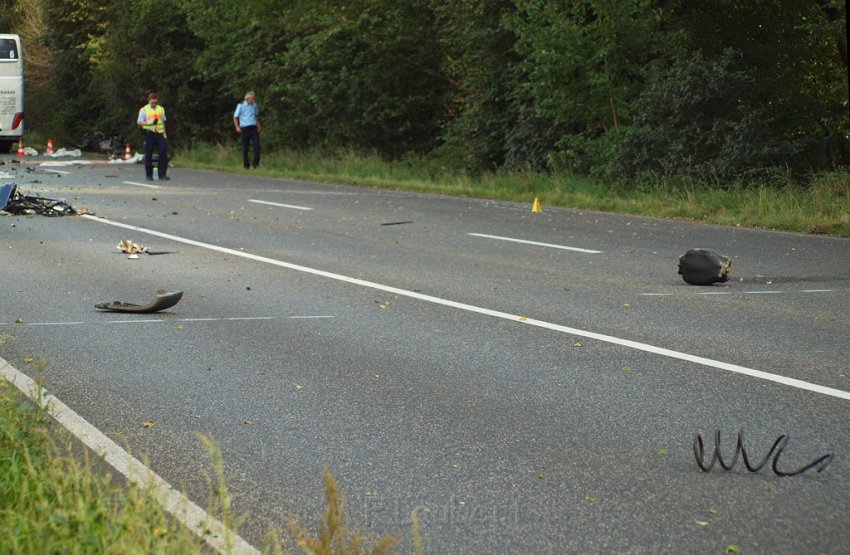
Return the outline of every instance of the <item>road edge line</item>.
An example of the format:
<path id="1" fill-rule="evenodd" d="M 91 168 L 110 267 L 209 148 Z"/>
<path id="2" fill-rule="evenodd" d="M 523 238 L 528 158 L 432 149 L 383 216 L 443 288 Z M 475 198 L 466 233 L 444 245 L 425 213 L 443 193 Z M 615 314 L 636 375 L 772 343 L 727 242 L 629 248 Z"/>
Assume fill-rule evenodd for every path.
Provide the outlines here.
<path id="1" fill-rule="evenodd" d="M 152 492 L 159 503 L 181 523 L 206 542 L 211 547 L 221 554 L 235 553 L 249 555 L 259 555 L 260 551 L 238 535 L 228 530 L 223 523 L 216 519 L 182 493 L 172 487 L 168 482 L 122 448 L 98 429 L 53 395 L 44 391 L 40 398 L 37 394 L 38 384 L 0 356 L 0 375 L 17 388 L 33 402 L 37 404 L 67 430 L 128 480 Z"/>

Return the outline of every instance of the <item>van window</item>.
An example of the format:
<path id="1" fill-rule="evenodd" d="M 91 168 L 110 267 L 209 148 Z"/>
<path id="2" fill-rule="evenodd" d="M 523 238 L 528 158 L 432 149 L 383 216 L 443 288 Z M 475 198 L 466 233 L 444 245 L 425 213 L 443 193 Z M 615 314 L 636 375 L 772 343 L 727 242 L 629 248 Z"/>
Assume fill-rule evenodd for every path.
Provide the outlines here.
<path id="1" fill-rule="evenodd" d="M 16 41 L 13 39 L 0 39 L 0 63 L 10 61 L 17 61 L 18 55 Z"/>

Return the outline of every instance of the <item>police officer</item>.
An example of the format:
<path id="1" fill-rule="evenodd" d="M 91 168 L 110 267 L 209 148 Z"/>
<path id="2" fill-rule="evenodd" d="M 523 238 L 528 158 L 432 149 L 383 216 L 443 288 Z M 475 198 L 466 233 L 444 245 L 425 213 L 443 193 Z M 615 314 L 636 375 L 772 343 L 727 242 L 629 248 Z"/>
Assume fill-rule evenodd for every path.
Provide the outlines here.
<path id="1" fill-rule="evenodd" d="M 241 138 L 243 158 L 243 165 L 245 169 L 249 168 L 249 160 L 248 156 L 249 144 L 253 144 L 253 159 L 252 164 L 254 168 L 258 167 L 260 160 L 260 131 L 259 108 L 255 101 L 256 97 L 254 91 L 250 91 L 245 94 L 244 101 L 238 104 L 233 115 L 233 121 L 236 133 L 241 134 Z"/>
<path id="2" fill-rule="evenodd" d="M 153 163 L 152 156 L 155 149 L 158 154 L 158 172 L 160 180 L 170 180 L 167 174 L 168 158 L 165 125 L 166 117 L 164 108 L 158 104 L 158 97 L 156 93 L 151 93 L 148 97 L 148 104 L 142 107 L 139 111 L 137 123 L 143 130 L 144 138 L 145 171 L 147 180 L 153 180 Z"/>

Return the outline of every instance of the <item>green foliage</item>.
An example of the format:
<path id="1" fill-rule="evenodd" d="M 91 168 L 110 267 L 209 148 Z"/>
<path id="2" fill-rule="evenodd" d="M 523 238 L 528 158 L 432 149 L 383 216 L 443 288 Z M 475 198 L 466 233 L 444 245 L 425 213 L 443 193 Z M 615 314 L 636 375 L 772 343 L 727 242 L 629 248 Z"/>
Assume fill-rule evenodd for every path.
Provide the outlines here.
<path id="1" fill-rule="evenodd" d="M 93 0 L 0 0 L 0 24 L 21 23 L 26 15 L 42 10 L 44 23 L 24 25 L 42 33 L 41 41 L 30 35 L 25 51 L 40 64 L 27 94 L 37 102 L 27 123 L 75 137 L 97 130 L 134 136 L 133 117 L 149 91 L 157 90 L 168 112 L 170 141 L 177 147 L 199 142 L 233 144 L 232 111 L 248 89 L 257 91 L 266 147 L 335 152 L 341 149 L 427 164 L 431 171 L 463 170 L 472 173 L 538 170 L 628 180 L 709 172 L 723 185 L 746 176 L 763 175 L 770 166 L 787 166 L 798 173 L 839 168 L 850 163 L 845 7 L 841 0 L 715 0 L 709 3 L 680 0 L 471 0 L 398 2 L 391 0 L 244 0 L 237 2 L 142 0 L 130 3 Z"/>
<path id="2" fill-rule="evenodd" d="M 4 380 L 0 380 L 0 531 L 0 552 L 12 554 L 49 553 L 202 553 L 200 543 L 188 530 L 179 528 L 150 493 L 133 486 L 126 488 L 112 483 L 109 475 L 95 472 L 87 458 L 81 461 L 73 455 L 74 450 L 67 437 L 58 435 L 43 412 L 15 395 L 15 389 Z"/>
<path id="3" fill-rule="evenodd" d="M 658 176 L 664 178 L 681 174 L 711 175 L 725 181 L 784 163 L 800 147 L 771 134 L 768 110 L 755 104 L 741 92 L 752 89 L 754 78 L 733 66 L 740 56 L 730 49 L 713 61 L 707 60 L 698 52 L 688 59 L 680 60 L 654 74 L 636 102 L 634 122 L 626 129 L 613 174 Z"/>
<path id="4" fill-rule="evenodd" d="M 43 46 L 52 54 L 53 60 L 52 70 L 53 78 L 49 85 L 61 91 L 61 101 L 50 113 L 51 123 L 73 136 L 80 136 L 89 131 L 97 121 L 98 110 L 91 95 L 90 86 L 92 69 L 97 59 L 104 55 L 103 40 L 108 27 L 108 8 L 113 3 L 108 0 L 44 0 L 42 4 L 47 30 L 43 39 Z M 28 46 L 24 44 L 24 53 L 28 55 Z"/>
<path id="5" fill-rule="evenodd" d="M 119 131 L 126 136 L 135 137 L 139 133 L 134 123 L 139 108 L 146 103 L 148 93 L 156 91 L 167 112 L 169 141 L 178 145 L 196 140 L 212 140 L 216 135 L 208 130 L 215 129 L 215 118 L 224 119 L 211 108 L 211 101 L 195 93 L 204 89 L 204 84 L 196 74 L 192 63 L 202 48 L 202 42 L 194 35 L 186 32 L 187 19 L 179 4 L 166 0 L 140 0 L 129 6 L 123 3 L 114 4 L 110 14 L 109 27 L 104 39 L 105 49 L 103 55 L 97 58 L 92 73 L 92 88 L 105 110 L 96 122 L 100 129 L 109 132 Z"/>
<path id="6" fill-rule="evenodd" d="M 612 154 L 611 143 L 619 137 L 622 127 L 632 119 L 632 105 L 646 81 L 648 68 L 671 53 L 677 34 L 661 32 L 662 13 L 651 0 L 618 1 L 614 0 L 578 0 L 562 3 L 541 2 L 536 0 L 517 1 L 520 11 L 512 25 L 518 36 L 518 50 L 524 54 L 523 66 L 528 78 L 521 86 L 521 92 L 531 100 L 536 114 L 563 125 L 566 131 L 551 145 L 550 163 L 553 167 L 588 174 L 596 167 L 605 164 Z"/>
<path id="7" fill-rule="evenodd" d="M 749 75 L 748 83 L 737 94 L 752 110 L 748 117 L 757 118 L 766 126 L 773 141 L 787 141 L 794 146 L 782 162 L 802 170 L 833 167 L 850 162 L 847 76 L 846 29 L 842 3 L 835 0 L 804 2 L 797 0 L 753 0 L 746 2 L 719 0 L 713 3 L 680 1 L 671 11 L 671 19 L 684 31 L 689 51 L 701 51 L 707 61 L 721 60 L 730 49 L 739 55 L 729 69 Z M 749 165 L 758 167 L 762 160 L 756 159 Z"/>
<path id="8" fill-rule="evenodd" d="M 17 33 L 17 20 L 18 16 L 15 9 L 16 4 L 15 0 L 0 0 L 0 34 Z"/>
<path id="9" fill-rule="evenodd" d="M 287 49 L 279 58 L 281 77 L 272 84 L 271 96 L 280 100 L 284 113 L 298 114 L 292 124 L 283 128 L 282 132 L 296 141 L 294 146 L 377 150 L 390 157 L 398 157 L 408 152 L 423 152 L 432 148 L 440 126 L 441 104 L 447 85 L 441 71 L 440 52 L 435 40 L 434 19 L 424 1 L 402 2 L 370 0 L 340 4 L 333 2 L 316 2 L 295 24 Z"/>

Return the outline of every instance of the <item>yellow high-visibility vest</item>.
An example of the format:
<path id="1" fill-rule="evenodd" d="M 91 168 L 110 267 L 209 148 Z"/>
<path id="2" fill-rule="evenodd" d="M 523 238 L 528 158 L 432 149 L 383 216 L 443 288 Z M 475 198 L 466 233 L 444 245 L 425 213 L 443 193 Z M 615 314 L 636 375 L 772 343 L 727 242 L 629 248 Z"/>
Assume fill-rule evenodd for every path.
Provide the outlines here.
<path id="1" fill-rule="evenodd" d="M 153 110 L 149 104 L 143 107 L 142 109 L 145 113 L 145 121 L 154 120 L 154 123 L 149 125 L 143 125 L 142 128 L 148 131 L 153 131 L 161 134 L 165 134 L 165 123 L 164 125 L 165 110 L 160 104 Z"/>

